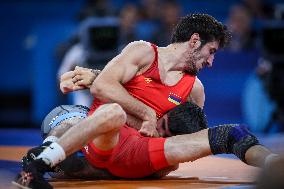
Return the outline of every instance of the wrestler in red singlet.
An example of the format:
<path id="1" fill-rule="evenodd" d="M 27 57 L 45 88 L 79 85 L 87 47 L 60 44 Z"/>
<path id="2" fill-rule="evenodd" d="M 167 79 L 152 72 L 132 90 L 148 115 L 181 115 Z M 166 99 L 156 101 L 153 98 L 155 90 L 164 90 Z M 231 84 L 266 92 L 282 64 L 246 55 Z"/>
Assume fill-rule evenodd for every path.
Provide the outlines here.
<path id="1" fill-rule="evenodd" d="M 119 142 L 114 149 L 108 151 L 104 151 L 97 149 L 91 141 L 90 143 L 82 149 L 86 157 L 95 167 L 106 168 L 115 176 L 126 178 L 141 178 L 150 175 L 159 170 L 168 166 L 164 153 L 164 146 L 165 138 L 158 138 L 144 137 L 136 130 L 126 125 L 124 125 L 120 130 Z M 136 76 L 124 85 L 127 91 L 133 96 L 155 110 L 158 119 L 161 117 L 167 112 L 176 106 L 186 101 L 191 91 L 196 77 L 186 74 L 182 78 L 175 86 L 166 86 L 161 81 L 158 68 L 158 54 L 157 47 L 152 44 L 153 49 L 155 52 L 155 58 L 149 69 L 141 75 Z M 91 114 L 103 103 L 95 98 L 89 114 Z"/>

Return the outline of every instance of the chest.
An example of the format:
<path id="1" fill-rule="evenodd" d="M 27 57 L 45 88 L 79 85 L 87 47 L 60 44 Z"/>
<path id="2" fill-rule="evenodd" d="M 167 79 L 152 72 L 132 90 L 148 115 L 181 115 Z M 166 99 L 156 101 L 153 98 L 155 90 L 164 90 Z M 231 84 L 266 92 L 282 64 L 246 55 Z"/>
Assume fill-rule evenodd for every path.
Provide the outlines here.
<path id="1" fill-rule="evenodd" d="M 180 104 L 186 101 L 189 94 L 191 90 L 192 86 L 191 77 L 184 78 L 179 82 L 172 86 L 169 86 L 162 83 L 161 80 L 157 80 L 152 77 L 147 77 L 140 75 L 129 82 L 125 87 L 130 94 L 154 109 L 157 113 L 157 115 L 162 115 L 171 109 Z"/>

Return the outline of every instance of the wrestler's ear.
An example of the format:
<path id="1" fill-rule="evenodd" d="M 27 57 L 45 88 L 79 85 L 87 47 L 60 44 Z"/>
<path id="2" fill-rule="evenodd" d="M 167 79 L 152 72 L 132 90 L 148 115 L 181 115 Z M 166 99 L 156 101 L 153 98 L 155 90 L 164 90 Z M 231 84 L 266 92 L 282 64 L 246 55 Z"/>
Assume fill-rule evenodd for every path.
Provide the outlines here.
<path id="1" fill-rule="evenodd" d="M 189 40 L 189 44 L 191 48 L 196 49 L 201 45 L 200 37 L 198 33 L 193 33 L 190 38 Z"/>

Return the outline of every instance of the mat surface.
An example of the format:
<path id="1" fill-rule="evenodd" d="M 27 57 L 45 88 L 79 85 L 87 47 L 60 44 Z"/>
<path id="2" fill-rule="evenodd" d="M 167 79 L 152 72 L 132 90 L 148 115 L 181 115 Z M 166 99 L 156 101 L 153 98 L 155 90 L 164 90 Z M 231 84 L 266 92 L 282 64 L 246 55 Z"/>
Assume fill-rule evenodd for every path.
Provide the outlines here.
<path id="1" fill-rule="evenodd" d="M 140 189 L 178 189 L 187 188 L 216 188 L 238 186 L 250 186 L 254 181 L 259 169 L 246 165 L 238 160 L 209 156 L 193 162 L 180 164 L 179 169 L 173 172 L 161 180 L 118 180 L 112 181 L 104 180 L 94 181 L 72 180 L 51 180 L 51 184 L 56 188 L 60 189 L 67 188 L 89 188 L 95 189 L 99 188 L 102 189 L 106 188 L 113 189 L 119 188 Z M 0 146 L 0 178 L 1 188 L 12 188 L 10 183 L 20 169 L 20 165 L 19 161 L 29 147 L 17 146 Z"/>
<path id="2" fill-rule="evenodd" d="M 194 189 L 199 188 L 208 188 L 245 189 L 252 188 L 256 177 L 260 170 L 256 168 L 247 165 L 236 159 L 232 159 L 233 156 L 222 155 L 221 157 L 211 156 L 192 162 L 180 164 L 179 169 L 173 172 L 166 177 L 160 180 L 97 180 L 93 181 L 77 180 L 49 180 L 55 189 L 75 188 L 78 189 L 118 189 L 122 188 L 129 189 L 185 189 L 190 188 Z M 11 182 L 15 176 L 20 170 L 20 159 L 30 147 L 35 146 L 41 143 L 41 138 L 38 130 L 34 129 L 30 130 L 12 129 L 0 129 L 0 189 L 13 189 Z M 270 148 L 274 153 L 284 153 L 284 134 L 277 135 L 266 137 L 259 137 L 261 142 Z"/>

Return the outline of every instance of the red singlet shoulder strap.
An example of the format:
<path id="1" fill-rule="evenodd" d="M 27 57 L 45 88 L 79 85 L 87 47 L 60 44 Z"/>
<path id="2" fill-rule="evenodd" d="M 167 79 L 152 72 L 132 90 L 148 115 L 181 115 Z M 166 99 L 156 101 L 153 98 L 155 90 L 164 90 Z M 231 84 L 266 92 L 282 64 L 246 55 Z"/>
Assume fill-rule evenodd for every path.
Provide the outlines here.
<path id="1" fill-rule="evenodd" d="M 158 64 L 158 52 L 157 47 L 156 45 L 151 43 L 151 45 L 155 53 L 155 56 L 153 61 L 151 65 L 148 69 L 148 70 L 143 73 L 144 76 L 148 76 L 152 75 L 153 76 L 157 74 L 156 72 L 159 70 L 157 70 Z"/>

